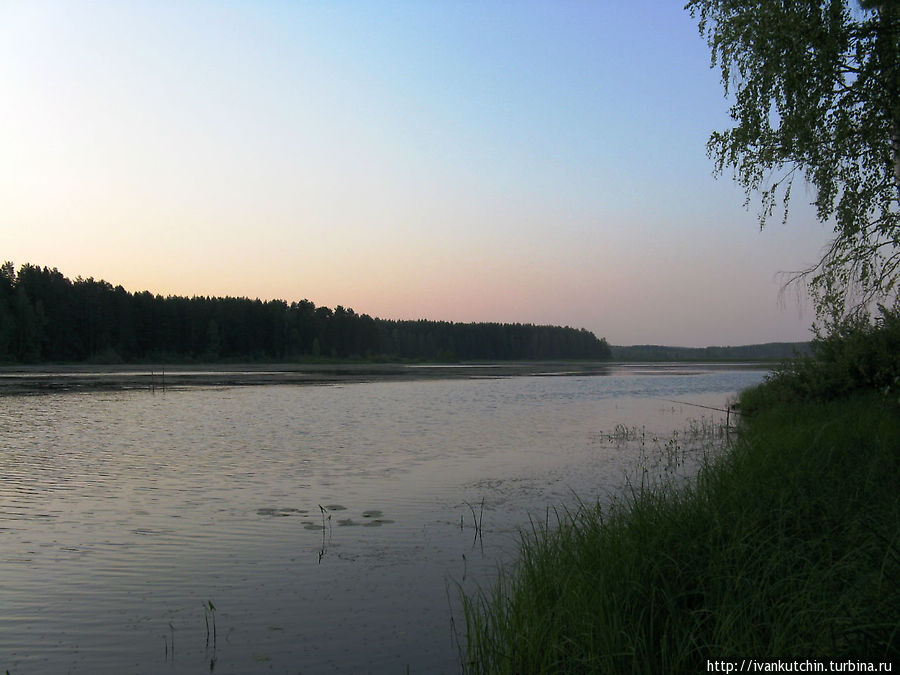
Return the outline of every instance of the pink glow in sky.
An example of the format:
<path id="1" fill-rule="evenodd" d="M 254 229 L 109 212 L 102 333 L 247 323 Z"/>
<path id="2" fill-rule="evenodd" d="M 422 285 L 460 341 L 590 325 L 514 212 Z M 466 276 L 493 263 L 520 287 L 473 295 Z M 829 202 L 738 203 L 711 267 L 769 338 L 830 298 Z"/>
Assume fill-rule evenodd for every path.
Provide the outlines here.
<path id="1" fill-rule="evenodd" d="M 0 11 L 0 259 L 55 267 L 68 276 L 103 278 L 128 290 L 170 294 L 302 299 L 386 318 L 549 323 L 588 328 L 614 344 L 652 343 L 697 346 L 808 339 L 812 313 L 794 294 L 779 300 L 780 273 L 814 263 L 830 235 L 798 198 L 787 226 L 776 222 L 763 231 L 728 176 L 715 181 L 704 144 L 711 130 L 727 127 L 728 104 L 697 28 L 678 2 L 279 2 L 99 2 L 6 0 Z"/>

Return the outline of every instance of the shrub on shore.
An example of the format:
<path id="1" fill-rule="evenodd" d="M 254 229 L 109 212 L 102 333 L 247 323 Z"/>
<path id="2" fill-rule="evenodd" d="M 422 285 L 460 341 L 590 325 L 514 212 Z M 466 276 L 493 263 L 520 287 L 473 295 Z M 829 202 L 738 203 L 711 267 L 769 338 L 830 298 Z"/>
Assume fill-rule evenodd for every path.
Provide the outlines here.
<path id="1" fill-rule="evenodd" d="M 817 337 L 811 344 L 812 354 L 788 360 L 775 370 L 764 385 L 748 392 L 742 397 L 742 403 L 748 411 L 777 404 L 787 404 L 798 401 L 829 400 L 846 397 L 860 391 L 879 391 L 900 406 L 900 310 L 881 307 L 879 315 L 872 320 L 866 315 L 856 315 L 833 326 L 827 335 Z"/>

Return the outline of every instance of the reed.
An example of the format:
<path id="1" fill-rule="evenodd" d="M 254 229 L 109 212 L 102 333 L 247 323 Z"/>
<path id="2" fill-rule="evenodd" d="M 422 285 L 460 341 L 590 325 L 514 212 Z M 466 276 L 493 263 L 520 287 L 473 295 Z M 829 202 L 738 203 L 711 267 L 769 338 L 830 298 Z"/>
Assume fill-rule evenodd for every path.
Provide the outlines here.
<path id="1" fill-rule="evenodd" d="M 322 542 L 318 554 L 318 562 L 320 565 L 326 554 L 328 549 L 328 544 L 330 541 L 331 530 L 330 529 L 332 517 L 327 508 L 319 504 L 318 506 L 320 510 L 322 518 Z M 328 534 L 328 541 L 326 541 L 326 516 L 327 514 Z"/>
<path id="2" fill-rule="evenodd" d="M 633 486 L 627 496 L 610 505 L 584 505 L 534 524 L 523 534 L 519 563 L 500 574 L 493 588 L 462 597 L 467 640 L 462 669 L 471 673 L 660 672 L 700 672 L 706 661 L 753 656 L 771 659 L 794 657 L 896 659 L 900 656 L 900 504 L 895 491 L 900 482 L 900 414 L 878 395 L 861 393 L 847 400 L 768 407 L 747 420 L 728 450 L 706 457 L 697 478 L 687 484 L 673 480 Z M 676 461 L 681 457 L 677 441 L 662 454 Z"/>
<path id="3" fill-rule="evenodd" d="M 209 599 L 204 606 L 204 615 L 206 623 L 206 640 L 207 646 L 209 646 L 210 626 L 210 616 L 212 619 L 213 650 L 215 648 L 217 636 L 216 625 L 216 607 Z"/>
<path id="4" fill-rule="evenodd" d="M 472 514 L 474 531 L 475 532 L 473 541 L 473 545 L 480 538 L 482 538 L 483 532 L 482 526 L 485 501 L 483 496 L 480 505 L 480 510 L 476 516 L 475 506 L 468 502 L 464 502 L 469 508 Z M 460 525 L 461 530 L 463 527 L 463 520 L 461 516 Z"/>
<path id="5" fill-rule="evenodd" d="M 209 667 L 209 671 L 213 672 L 215 668 L 217 660 L 216 652 L 217 646 L 216 615 L 216 607 L 209 599 L 204 605 L 204 616 L 206 623 L 206 641 L 205 656 L 210 658 Z M 213 639 L 210 652 L 210 616 L 212 619 L 212 633 Z"/>

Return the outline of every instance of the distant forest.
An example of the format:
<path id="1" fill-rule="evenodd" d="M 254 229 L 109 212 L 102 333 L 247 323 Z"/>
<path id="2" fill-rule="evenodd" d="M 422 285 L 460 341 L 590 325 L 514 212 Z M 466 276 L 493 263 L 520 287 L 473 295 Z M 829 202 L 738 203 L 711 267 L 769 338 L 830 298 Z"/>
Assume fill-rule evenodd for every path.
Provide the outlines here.
<path id="1" fill-rule="evenodd" d="M 623 347 L 611 346 L 612 358 L 623 361 L 713 361 L 733 360 L 760 361 L 780 361 L 799 355 L 811 353 L 810 342 L 777 342 L 753 345 L 735 346 L 714 346 L 699 348 L 678 347 L 654 345 L 639 345 Z"/>
<path id="2" fill-rule="evenodd" d="M 26 264 L 17 271 L 11 261 L 0 266 L 0 362 L 15 363 L 63 362 L 241 361 L 284 361 L 323 358 L 344 358 L 446 361 L 467 360 L 610 359 L 610 345 L 585 329 L 519 324 L 384 320 L 355 313 L 352 309 L 319 307 L 307 300 L 289 303 L 282 300 L 261 301 L 242 298 L 160 296 L 147 291 L 132 293 L 106 282 L 78 277 L 72 282 L 57 270 Z"/>

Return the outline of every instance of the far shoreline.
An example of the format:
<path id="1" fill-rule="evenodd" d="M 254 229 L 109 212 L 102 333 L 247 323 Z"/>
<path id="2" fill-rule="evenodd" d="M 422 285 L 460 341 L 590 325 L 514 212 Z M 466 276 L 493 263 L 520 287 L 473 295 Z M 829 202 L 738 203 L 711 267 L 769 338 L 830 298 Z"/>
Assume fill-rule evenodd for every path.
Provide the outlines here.
<path id="1" fill-rule="evenodd" d="M 507 362 L 420 363 L 335 362 L 323 363 L 190 363 L 168 364 L 33 364 L 0 366 L 0 396 L 56 392 L 138 390 L 162 390 L 171 388 L 282 385 L 328 385 L 373 382 L 461 379 L 483 379 L 532 376 L 600 376 L 628 372 L 685 374 L 712 369 L 765 369 L 773 366 L 772 362 L 736 361 L 695 362 L 691 361 L 630 362 L 616 361 L 511 361 Z"/>

